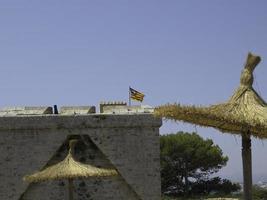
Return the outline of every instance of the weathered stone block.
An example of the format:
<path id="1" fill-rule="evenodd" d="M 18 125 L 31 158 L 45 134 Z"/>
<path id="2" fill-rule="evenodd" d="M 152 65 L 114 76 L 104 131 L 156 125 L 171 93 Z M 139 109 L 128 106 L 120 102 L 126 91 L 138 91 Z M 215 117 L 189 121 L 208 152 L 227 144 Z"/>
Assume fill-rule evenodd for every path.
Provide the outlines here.
<path id="1" fill-rule="evenodd" d="M 20 115 L 35 115 L 52 114 L 53 112 L 52 107 L 46 107 L 42 106 L 38 107 L 30 106 L 25 106 L 23 107 L 7 107 L 0 110 L 0 116 L 11 115 L 9 116 Z"/>
<path id="2" fill-rule="evenodd" d="M 60 114 L 67 115 L 84 114 L 91 114 L 96 112 L 96 110 L 95 106 L 64 106 L 60 108 Z"/>
<path id="3" fill-rule="evenodd" d="M 159 128 L 161 125 L 161 120 L 153 117 L 151 114 L 118 115 L 114 114 L 92 114 L 88 115 L 28 115 L 4 116 L 0 117 L 0 199 L 7 200 L 38 200 L 65 199 L 67 196 L 67 186 L 65 181 L 52 181 L 34 184 L 30 184 L 22 180 L 23 176 L 35 172 L 60 161 L 66 156 L 68 139 L 75 137 L 80 138 L 80 142 L 75 151 L 75 158 L 81 162 L 95 165 L 101 167 L 110 167 L 115 168 L 119 171 L 119 176 L 105 179 L 88 179 L 84 180 L 80 179 L 74 181 L 75 185 L 75 190 L 74 197 L 78 200 L 86 200 L 90 199 L 99 200 L 160 200 L 160 173 L 159 140 Z"/>

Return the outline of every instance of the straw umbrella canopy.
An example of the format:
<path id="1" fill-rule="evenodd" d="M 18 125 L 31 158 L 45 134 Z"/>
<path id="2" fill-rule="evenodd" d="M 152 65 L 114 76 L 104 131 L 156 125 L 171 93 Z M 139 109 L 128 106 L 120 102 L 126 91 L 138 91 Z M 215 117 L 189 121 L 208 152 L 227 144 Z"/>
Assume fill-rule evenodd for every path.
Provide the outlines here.
<path id="1" fill-rule="evenodd" d="M 65 159 L 57 164 L 51 166 L 39 172 L 37 172 L 31 175 L 26 175 L 23 179 L 24 181 L 33 182 L 38 182 L 50 180 L 64 179 L 68 179 L 69 183 L 69 199 L 72 200 L 73 198 L 73 179 L 76 178 L 82 178 L 101 177 L 114 176 L 118 175 L 118 172 L 114 169 L 109 169 L 99 168 L 88 164 L 84 164 L 76 161 L 75 160 L 72 153 L 74 150 L 74 146 L 77 141 L 78 140 L 70 140 L 70 146 L 68 154 Z"/>
<path id="2" fill-rule="evenodd" d="M 169 119 L 182 121 L 207 127 L 212 127 L 224 132 L 242 135 L 242 149 L 243 167 L 244 189 L 244 200 L 251 200 L 252 198 L 251 190 L 252 186 L 251 148 L 251 141 L 250 136 L 252 135 L 262 139 L 267 137 L 267 104 L 253 88 L 253 72 L 258 63 L 261 61 L 261 57 L 249 53 L 243 70 L 241 74 L 240 85 L 229 100 L 223 103 L 204 107 L 198 106 L 186 106 L 178 104 L 170 104 L 159 107 L 155 109 L 155 115 Z"/>

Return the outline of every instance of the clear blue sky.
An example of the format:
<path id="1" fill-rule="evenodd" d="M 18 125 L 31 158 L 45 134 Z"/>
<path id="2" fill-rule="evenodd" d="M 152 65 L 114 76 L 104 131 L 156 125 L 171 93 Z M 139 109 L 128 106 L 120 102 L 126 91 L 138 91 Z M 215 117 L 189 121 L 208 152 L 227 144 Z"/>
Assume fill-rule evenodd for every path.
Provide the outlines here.
<path id="1" fill-rule="evenodd" d="M 221 102 L 227 100 L 239 83 L 240 74 L 248 51 L 261 55 L 263 60 L 255 70 L 256 80 L 255 89 L 267 100 L 267 1 L 263 0 L 250 1 L 246 0 L 227 1 L 219 0 L 204 0 L 200 1 L 184 0 L 153 1 L 147 0 L 118 1 L 90 0 L 61 1 L 49 0 L 24 0 L 0 0 L 0 87 L 1 95 L 0 106 L 25 105 L 95 105 L 104 100 L 128 100 L 128 85 L 147 94 L 144 103 L 154 106 L 167 103 L 177 102 L 188 104 L 206 105 Z M 212 129 L 197 128 L 198 132 L 204 137 L 212 138 L 230 158 L 228 166 L 220 172 L 222 176 L 238 180 L 242 177 L 241 162 L 241 145 L 240 138 L 226 134 L 222 134 Z M 253 139 L 253 168 L 256 181 L 260 175 L 267 180 L 267 142 Z M 165 123 L 160 132 L 163 134 L 180 130 L 195 131 L 195 126 L 171 123 Z"/>

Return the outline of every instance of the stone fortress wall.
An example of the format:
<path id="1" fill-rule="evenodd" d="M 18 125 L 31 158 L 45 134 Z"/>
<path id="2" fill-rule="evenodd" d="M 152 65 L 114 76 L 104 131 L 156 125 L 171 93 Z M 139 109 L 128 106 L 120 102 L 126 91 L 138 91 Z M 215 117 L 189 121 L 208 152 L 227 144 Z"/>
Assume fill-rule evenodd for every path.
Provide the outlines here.
<path id="1" fill-rule="evenodd" d="M 57 200 L 68 199 L 67 184 L 66 180 L 49 181 L 38 183 L 27 183 L 22 180 L 23 176 L 27 175 L 59 162 L 64 159 L 67 153 L 68 145 L 68 141 L 73 138 L 78 139 L 74 154 L 76 160 L 99 167 L 110 168 L 115 168 L 119 173 L 117 177 L 102 178 L 80 179 L 74 180 L 74 200 L 81 200 L 157 200 L 161 200 L 160 175 L 159 130 L 162 122 L 161 119 L 154 118 L 152 114 L 153 109 L 147 106 L 137 106 L 129 107 L 125 103 L 117 102 L 113 103 L 101 103 L 100 107 L 101 113 L 95 113 L 95 107 L 90 106 L 72 107 L 61 107 L 59 114 L 53 114 L 53 109 L 50 107 L 16 107 L 0 110 L 0 200 Z"/>

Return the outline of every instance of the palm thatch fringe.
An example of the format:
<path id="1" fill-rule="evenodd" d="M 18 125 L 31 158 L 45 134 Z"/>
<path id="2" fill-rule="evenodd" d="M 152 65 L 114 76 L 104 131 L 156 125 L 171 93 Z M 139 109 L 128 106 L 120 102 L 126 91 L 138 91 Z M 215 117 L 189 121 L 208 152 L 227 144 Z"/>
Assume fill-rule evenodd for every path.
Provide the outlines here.
<path id="1" fill-rule="evenodd" d="M 24 176 L 23 180 L 30 182 L 37 182 L 49 180 L 60 179 L 86 178 L 95 177 L 99 177 L 114 176 L 118 175 L 118 172 L 114 169 L 108 169 L 100 168 L 87 164 L 85 164 L 75 161 L 72 155 L 73 148 L 76 141 L 71 141 L 70 144 L 70 149 L 68 154 L 66 158 L 62 161 L 39 172 L 33 173 L 35 174 Z"/>
<path id="2" fill-rule="evenodd" d="M 163 117 L 167 119 L 182 121 L 208 127 L 213 127 L 223 132 L 242 135 L 242 141 L 243 147 L 242 152 L 244 179 L 244 200 L 252 200 L 251 190 L 252 186 L 251 148 L 249 144 L 250 142 L 250 135 L 260 138 L 267 138 L 267 104 L 252 87 L 253 83 L 253 71 L 257 65 L 261 60 L 260 56 L 256 56 L 249 53 L 247 59 L 247 61 L 241 75 L 240 81 L 240 85 L 228 102 L 205 107 L 197 106 L 185 106 L 178 104 L 171 104 L 160 106 L 154 110 L 154 114 L 159 117 Z"/>

